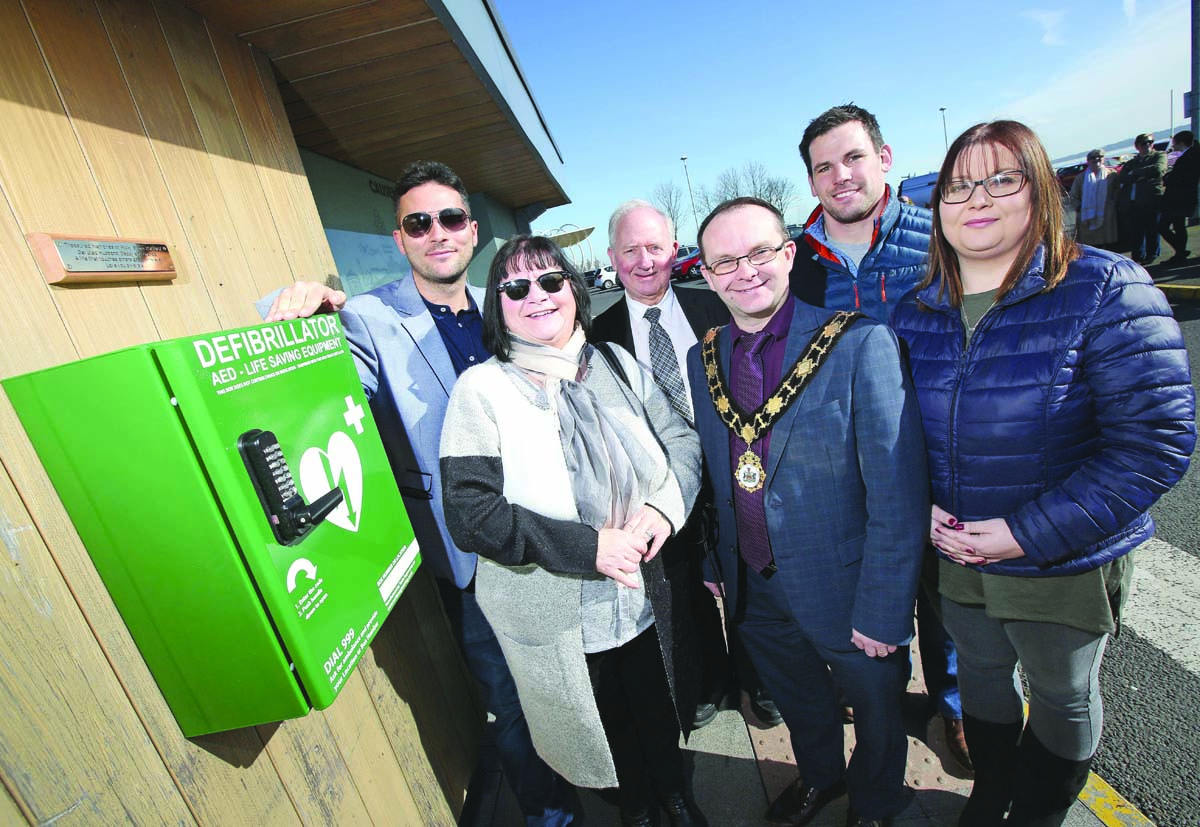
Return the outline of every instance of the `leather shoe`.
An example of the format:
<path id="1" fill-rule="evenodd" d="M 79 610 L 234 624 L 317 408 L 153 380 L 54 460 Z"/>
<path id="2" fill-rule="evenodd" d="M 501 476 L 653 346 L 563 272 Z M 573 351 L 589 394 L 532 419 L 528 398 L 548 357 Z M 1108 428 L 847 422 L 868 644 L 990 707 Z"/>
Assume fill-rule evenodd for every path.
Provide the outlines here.
<path id="1" fill-rule="evenodd" d="M 675 793 L 668 796 L 663 805 L 670 827 L 709 827 L 708 821 L 693 800 L 680 793 Z"/>
<path id="2" fill-rule="evenodd" d="M 827 788 L 821 789 L 806 785 L 803 779 L 798 778 L 788 786 L 770 806 L 765 816 L 771 827 L 800 827 L 810 822 L 825 805 L 846 793 L 845 780 L 840 780 Z"/>
<path id="3" fill-rule="evenodd" d="M 621 827 L 658 827 L 656 818 L 652 820 L 650 812 L 644 809 L 632 814 L 620 810 L 620 817 Z"/>
<path id="4" fill-rule="evenodd" d="M 697 705 L 692 724 L 693 730 L 697 730 L 705 726 L 714 720 L 718 713 L 718 703 L 706 702 Z"/>
<path id="5" fill-rule="evenodd" d="M 757 719 L 767 727 L 774 727 L 784 722 L 783 718 L 775 703 L 763 688 L 749 691 L 749 697 L 751 710 Z"/>
<path id="6" fill-rule="evenodd" d="M 891 816 L 880 819 L 869 819 L 861 816 L 851 807 L 847 814 L 846 827 L 892 827 L 895 819 Z"/>
<path id="7" fill-rule="evenodd" d="M 943 716 L 945 738 L 948 749 L 956 762 L 969 773 L 974 773 L 964 732 L 962 720 Z"/>

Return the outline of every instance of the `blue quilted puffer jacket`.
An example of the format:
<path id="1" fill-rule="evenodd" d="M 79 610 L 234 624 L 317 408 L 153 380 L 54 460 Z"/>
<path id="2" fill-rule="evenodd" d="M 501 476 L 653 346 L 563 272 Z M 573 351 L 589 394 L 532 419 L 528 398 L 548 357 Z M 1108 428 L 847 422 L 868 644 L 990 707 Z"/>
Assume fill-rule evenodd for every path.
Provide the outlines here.
<path id="1" fill-rule="evenodd" d="M 812 226 L 821 215 L 821 207 L 817 208 L 806 222 L 802 240 L 792 272 L 793 290 L 799 298 L 811 304 L 831 309 L 858 310 L 885 324 L 891 310 L 903 296 L 923 280 L 932 222 L 932 213 L 928 209 L 898 202 L 888 187 L 885 191 L 885 206 L 875 224 L 870 248 L 859 265 L 856 276 L 852 277 L 847 266 L 812 234 Z"/>
<path id="2" fill-rule="evenodd" d="M 984 314 L 967 346 L 961 312 L 938 297 L 938 283 L 909 293 L 895 309 L 891 325 L 907 345 L 926 435 L 933 502 L 963 521 L 1004 517 L 1026 557 L 988 564 L 988 574 L 1047 576 L 1082 573 L 1124 555 L 1152 535 L 1155 527 L 1147 509 L 1185 473 L 1195 442 L 1195 399 L 1184 340 L 1167 301 L 1142 268 L 1124 257 L 1083 246 L 1058 287 L 1045 292 L 1042 249 L 1013 290 Z"/>

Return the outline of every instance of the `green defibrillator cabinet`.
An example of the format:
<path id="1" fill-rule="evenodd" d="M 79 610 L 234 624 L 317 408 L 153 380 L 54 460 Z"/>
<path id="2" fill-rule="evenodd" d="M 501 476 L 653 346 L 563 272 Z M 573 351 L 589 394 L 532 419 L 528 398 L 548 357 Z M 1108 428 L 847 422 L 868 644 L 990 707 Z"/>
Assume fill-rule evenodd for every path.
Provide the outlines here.
<path id="1" fill-rule="evenodd" d="M 6 380 L 2 384 L 108 590 L 185 735 L 191 736 L 301 716 L 332 703 L 419 564 L 419 551 L 336 314 L 139 346 Z"/>

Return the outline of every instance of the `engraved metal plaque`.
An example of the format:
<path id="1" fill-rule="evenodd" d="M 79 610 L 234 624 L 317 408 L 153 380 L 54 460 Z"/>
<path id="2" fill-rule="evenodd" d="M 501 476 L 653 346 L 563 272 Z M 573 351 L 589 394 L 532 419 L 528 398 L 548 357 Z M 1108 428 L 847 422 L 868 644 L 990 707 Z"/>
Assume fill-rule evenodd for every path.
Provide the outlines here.
<path id="1" fill-rule="evenodd" d="M 175 269 L 166 244 L 125 241 L 104 241 L 62 238 L 53 240 L 66 272 L 158 272 Z"/>
<path id="2" fill-rule="evenodd" d="M 173 261 L 167 245 L 163 242 L 131 239 L 78 236 L 38 233 L 29 233 L 28 238 L 48 281 L 54 283 L 161 281 L 174 279 L 176 275 Z"/>

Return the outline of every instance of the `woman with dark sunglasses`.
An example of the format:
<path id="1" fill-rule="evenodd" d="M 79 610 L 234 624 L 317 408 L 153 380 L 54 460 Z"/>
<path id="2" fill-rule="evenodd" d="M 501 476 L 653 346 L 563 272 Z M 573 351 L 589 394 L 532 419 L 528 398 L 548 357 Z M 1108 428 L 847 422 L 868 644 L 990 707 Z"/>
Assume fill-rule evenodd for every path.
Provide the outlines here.
<path id="1" fill-rule="evenodd" d="M 951 145 L 940 172 L 927 277 L 894 310 L 891 326 L 906 343 L 926 434 L 932 490 L 931 541 L 939 556 L 939 589 L 944 622 L 956 645 L 965 734 L 975 772 L 973 789 L 958 823 L 964 827 L 1060 825 L 1085 783 L 1103 725 L 1098 672 L 1108 636 L 1117 632 L 1132 573 L 1132 551 L 1155 532 L 1149 509 L 1185 472 L 1195 443 L 1195 408 L 1186 348 L 1169 305 L 1143 268 L 1124 257 L 1071 242 L 1063 233 L 1061 191 L 1044 147 L 1030 128 L 1011 120 L 972 126 Z M 1027 722 L 1018 662 L 1029 686 Z"/>
<path id="2" fill-rule="evenodd" d="M 616 787 L 623 825 L 656 825 L 660 805 L 673 825 L 706 825 L 691 796 L 678 741 L 693 719 L 699 681 L 691 635 L 672 621 L 688 617 L 686 565 L 675 568 L 658 553 L 665 540 L 684 523 L 699 487 L 700 453 L 697 436 L 630 353 L 613 346 L 603 352 L 586 342 L 591 323 L 589 291 L 557 244 L 543 237 L 518 236 L 502 246 L 490 268 L 483 313 L 484 339 L 494 358 L 465 372 L 453 388 L 442 434 L 441 465 L 447 526 L 457 545 L 481 556 L 475 584 L 478 601 L 495 630 L 516 683 L 535 746 L 544 760 L 570 782 L 583 787 Z"/>

